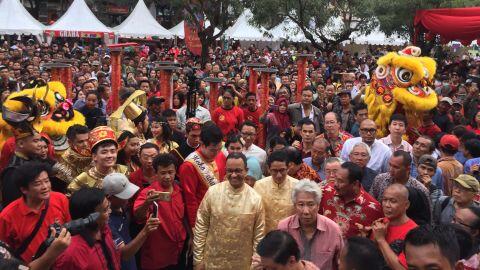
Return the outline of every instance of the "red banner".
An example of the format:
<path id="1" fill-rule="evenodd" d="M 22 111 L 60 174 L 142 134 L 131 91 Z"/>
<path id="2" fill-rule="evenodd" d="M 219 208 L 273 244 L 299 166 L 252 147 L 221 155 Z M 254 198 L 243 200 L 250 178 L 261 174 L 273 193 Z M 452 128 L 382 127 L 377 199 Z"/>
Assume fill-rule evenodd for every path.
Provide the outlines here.
<path id="1" fill-rule="evenodd" d="M 184 25 L 185 43 L 188 49 L 195 55 L 199 56 L 201 55 L 202 47 L 198 34 L 197 30 L 195 26 L 190 24 L 185 21 Z M 201 23 L 203 28 L 203 20 Z"/>

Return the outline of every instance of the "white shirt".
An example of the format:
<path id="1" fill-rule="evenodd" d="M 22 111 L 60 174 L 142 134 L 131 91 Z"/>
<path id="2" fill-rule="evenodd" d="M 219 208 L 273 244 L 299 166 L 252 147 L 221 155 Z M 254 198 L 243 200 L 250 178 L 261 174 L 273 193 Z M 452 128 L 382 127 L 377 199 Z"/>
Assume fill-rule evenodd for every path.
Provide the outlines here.
<path id="1" fill-rule="evenodd" d="M 209 110 L 199 105 L 196 109 L 195 113 L 195 117 L 199 119 L 201 123 L 203 123 L 211 120 L 211 116 Z M 183 106 L 176 111 L 178 121 L 178 125 L 181 131 L 185 132 L 186 122 L 186 106 Z"/>
<path id="2" fill-rule="evenodd" d="M 261 148 L 257 146 L 254 144 L 252 144 L 249 148 L 244 150 L 243 153 L 247 158 L 251 157 L 255 157 L 260 163 L 262 169 L 266 161 L 267 155 L 265 151 Z"/>
<path id="3" fill-rule="evenodd" d="M 390 158 L 392 154 L 390 148 L 379 140 L 375 139 L 375 140 L 371 147 L 370 146 L 371 152 L 371 156 L 369 161 L 367 167 L 379 173 L 383 173 L 388 171 L 388 166 Z M 362 141 L 362 137 L 357 137 L 346 140 L 343 146 L 340 156 L 344 161 L 349 161 L 349 155 L 351 151 L 355 144 Z"/>

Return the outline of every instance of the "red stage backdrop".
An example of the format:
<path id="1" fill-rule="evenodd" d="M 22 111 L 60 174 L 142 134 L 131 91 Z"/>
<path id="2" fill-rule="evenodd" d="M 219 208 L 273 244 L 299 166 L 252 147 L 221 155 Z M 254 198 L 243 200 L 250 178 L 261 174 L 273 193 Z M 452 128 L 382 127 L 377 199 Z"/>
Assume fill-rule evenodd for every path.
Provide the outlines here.
<path id="1" fill-rule="evenodd" d="M 415 36 L 414 43 L 420 33 L 437 34 L 441 36 L 443 41 L 448 42 L 456 39 L 464 44 L 469 44 L 474 40 L 480 38 L 480 7 L 471 7 L 469 8 L 447 8 L 439 9 L 421 10 L 417 11 L 414 22 L 415 30 Z"/>

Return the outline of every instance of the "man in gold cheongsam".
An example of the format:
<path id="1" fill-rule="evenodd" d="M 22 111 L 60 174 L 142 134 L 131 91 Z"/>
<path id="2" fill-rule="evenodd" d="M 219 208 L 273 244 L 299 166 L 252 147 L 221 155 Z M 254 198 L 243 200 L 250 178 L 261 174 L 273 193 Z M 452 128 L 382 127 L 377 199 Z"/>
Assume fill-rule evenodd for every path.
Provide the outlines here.
<path id="1" fill-rule="evenodd" d="M 267 163 L 271 176 L 259 180 L 255 183 L 254 188 L 257 193 L 261 195 L 265 212 L 265 234 L 276 229 L 279 221 L 295 213 L 295 209 L 291 197 L 294 185 L 298 182 L 298 180 L 287 175 L 288 168 L 287 164 L 288 160 L 287 154 L 283 150 L 279 150 L 272 153 L 269 157 Z"/>
<path id="2" fill-rule="evenodd" d="M 248 170 L 246 158 L 242 153 L 232 153 L 227 157 L 226 166 L 226 176 L 227 180 L 209 188 L 199 207 L 194 232 L 193 252 L 194 256 L 194 270 L 220 269 L 225 270 L 250 270 L 251 260 L 257 245 L 264 235 L 264 211 L 261 198 L 253 189 L 244 182 Z"/>

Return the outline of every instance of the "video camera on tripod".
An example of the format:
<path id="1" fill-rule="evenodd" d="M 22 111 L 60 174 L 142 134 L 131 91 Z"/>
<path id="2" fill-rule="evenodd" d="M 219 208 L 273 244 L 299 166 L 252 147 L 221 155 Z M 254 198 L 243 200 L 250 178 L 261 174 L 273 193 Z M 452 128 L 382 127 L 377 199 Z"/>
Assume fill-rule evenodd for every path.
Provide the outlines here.
<path id="1" fill-rule="evenodd" d="M 41 244 L 35 255 L 32 259 L 40 258 L 47 249 L 59 235 L 61 232 L 62 228 L 66 228 L 66 229 L 72 236 L 80 234 L 87 227 L 90 225 L 95 224 L 100 216 L 100 213 L 95 212 L 84 218 L 77 219 L 66 223 L 62 225 L 56 222 L 54 223 L 48 228 L 49 232 L 47 239 Z M 55 230 L 55 234 L 53 236 L 51 230 L 52 226 Z"/>

